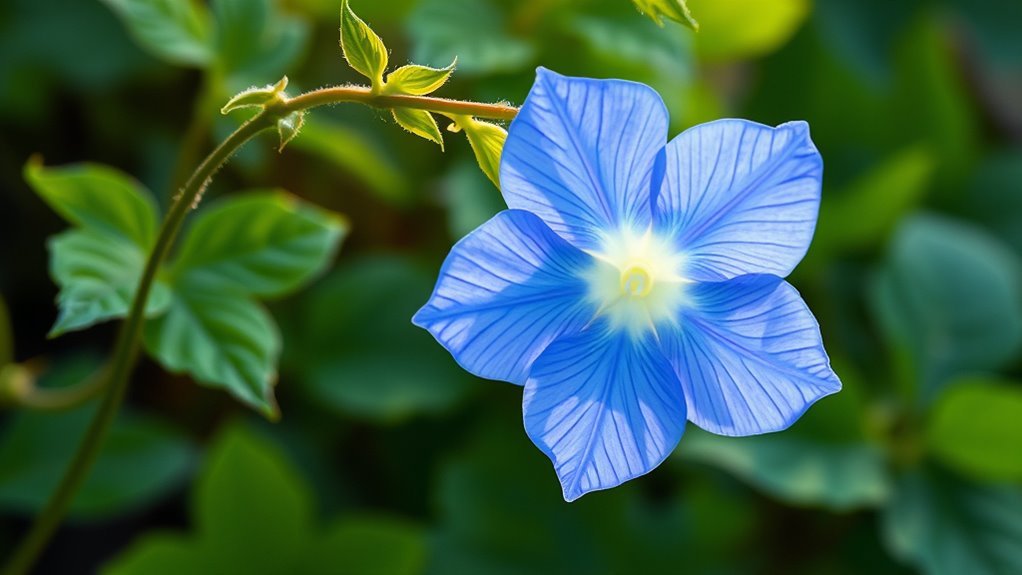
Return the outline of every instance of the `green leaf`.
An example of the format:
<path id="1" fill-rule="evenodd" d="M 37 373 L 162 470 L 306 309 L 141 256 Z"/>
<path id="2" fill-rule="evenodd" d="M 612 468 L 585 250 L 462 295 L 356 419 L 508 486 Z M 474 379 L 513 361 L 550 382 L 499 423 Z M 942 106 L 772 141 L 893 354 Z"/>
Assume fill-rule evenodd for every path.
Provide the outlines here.
<path id="1" fill-rule="evenodd" d="M 284 456 L 264 439 L 239 426 L 232 426 L 220 434 L 209 451 L 193 495 L 193 518 L 196 528 L 194 535 L 161 533 L 144 536 L 103 571 L 109 575 L 140 574 L 152 575 L 188 572 L 187 567 L 201 566 L 198 572 L 260 574 L 297 572 L 312 529 L 313 502 L 308 488 Z"/>
<path id="2" fill-rule="evenodd" d="M 431 113 L 423 110 L 404 108 L 394 108 L 392 111 L 393 118 L 402 128 L 411 133 L 436 143 L 443 149 L 444 145 L 442 136 L 435 120 Z"/>
<path id="3" fill-rule="evenodd" d="M 502 127 L 492 123 L 477 120 L 469 116 L 458 116 L 454 118 L 458 127 L 465 131 L 480 168 L 495 186 L 500 190 L 499 174 L 500 160 L 504 143 L 507 137 L 507 131 Z"/>
<path id="4" fill-rule="evenodd" d="M 270 418 L 278 416 L 272 388 L 276 378 L 276 365 L 282 343 L 272 317 L 250 296 L 284 296 L 328 267 L 347 227 L 339 217 L 301 202 L 282 192 L 254 192 L 230 197 L 203 211 L 196 219 L 167 275 L 177 291 L 167 314 L 146 325 L 145 341 L 148 351 L 170 371 L 187 373 L 202 383 L 224 389 Z"/>
<path id="5" fill-rule="evenodd" d="M 56 168 L 45 168 L 34 158 L 25 166 L 25 177 L 39 195 L 59 214 L 79 229 L 66 232 L 52 239 L 49 244 L 51 254 L 50 273 L 61 290 L 58 299 L 60 314 L 49 336 L 54 337 L 67 331 L 80 329 L 127 314 L 141 277 L 146 257 L 154 242 L 157 224 L 155 203 L 147 191 L 138 183 L 117 170 L 96 164 L 81 164 Z M 160 314 L 169 304 L 169 290 L 164 283 L 157 280 L 147 302 L 146 315 Z"/>
<path id="6" fill-rule="evenodd" d="M 124 240 L 88 229 L 68 231 L 49 239 L 51 277 L 60 288 L 57 300 L 59 311 L 58 319 L 48 335 L 54 338 L 66 332 L 82 329 L 112 319 L 125 317 L 129 311 L 142 275 L 147 253 Z M 154 317 L 166 311 L 170 304 L 171 290 L 164 281 L 156 279 L 146 303 L 145 317 Z"/>
<path id="7" fill-rule="evenodd" d="M 1022 540 L 1022 493 L 1014 486 L 991 486 L 966 483 L 935 470 L 911 472 L 900 479 L 882 518 L 884 539 L 893 554 L 917 567 L 929 575 L 956 575 L 961 574 L 1008 575 L 1022 572 L 1022 548 L 1016 543 Z"/>
<path id="8" fill-rule="evenodd" d="M 1016 357 L 1022 347 L 1022 276 L 1017 258 L 1004 246 L 983 231 L 963 223 L 935 216 L 920 215 L 906 220 L 896 233 L 885 265 L 876 276 L 871 286 L 870 298 L 874 313 L 895 353 L 902 349 L 911 358 L 919 388 L 919 399 L 929 403 L 948 379 L 963 373 L 996 369 Z"/>
<path id="9" fill-rule="evenodd" d="M 281 118 L 277 122 L 277 127 L 279 138 L 278 152 L 282 152 L 285 146 L 297 136 L 303 127 L 305 120 L 305 110 L 300 110 L 291 113 Z"/>
<path id="10" fill-rule="evenodd" d="M 381 38 L 363 21 L 352 10 L 348 0 L 342 0 L 341 11 L 341 34 L 340 41 L 344 57 L 352 68 L 370 79 L 374 88 L 379 89 L 383 87 L 383 74 L 387 67 L 388 61 L 388 51 Z"/>
<path id="11" fill-rule="evenodd" d="M 312 522 L 314 506 L 311 493 L 293 466 L 277 448 L 242 427 L 230 427 L 219 436 L 212 448 L 195 493 L 195 519 L 202 534 L 215 539 L 234 539 L 254 549 L 280 547 L 299 547 Z"/>
<path id="12" fill-rule="evenodd" d="M 284 76 L 276 84 L 268 85 L 262 88 L 253 87 L 245 90 L 235 95 L 221 108 L 220 112 L 225 115 L 237 109 L 252 108 L 265 109 L 270 103 L 281 101 L 281 95 L 288 84 L 288 77 Z"/>
<path id="13" fill-rule="evenodd" d="M 439 66 L 457 56 L 461 72 L 480 74 L 519 71 L 533 60 L 537 50 L 530 39 L 515 37 L 510 30 L 509 18 L 493 0 L 422 0 L 408 21 L 408 33 L 414 44 L 413 60 Z"/>
<path id="14" fill-rule="evenodd" d="M 687 5 L 686 0 L 631 0 L 639 10 L 639 11 L 651 18 L 657 25 L 663 26 L 662 16 L 687 26 L 692 29 L 698 31 L 699 29 L 699 24 L 693 17 Z"/>
<path id="15" fill-rule="evenodd" d="M 701 33 L 695 36 L 697 52 L 703 58 L 710 60 L 736 60 L 765 55 L 779 48 L 791 38 L 809 14 L 810 4 L 808 0 L 776 0 L 768 3 L 758 0 L 730 0 L 723 2 L 716 0 L 687 0 L 688 7 L 699 16 Z"/>
<path id="16" fill-rule="evenodd" d="M 419 95 L 426 95 L 432 93 L 446 83 L 450 77 L 457 63 L 457 57 L 446 68 L 434 68 L 417 65 L 406 65 L 398 68 L 389 74 L 384 89 L 384 93 L 389 93 Z"/>
<path id="17" fill-rule="evenodd" d="M 333 570 L 353 574 L 414 575 L 422 572 L 426 557 L 426 545 L 422 528 L 406 521 L 372 516 L 343 518 L 329 528 L 319 544 L 319 552 L 314 554 L 326 563 L 321 565 L 322 572 L 329 573 Z"/>
<path id="18" fill-rule="evenodd" d="M 369 191 L 389 203 L 400 205 L 410 204 L 417 196 L 412 190 L 401 169 L 395 166 L 391 157 L 384 151 L 373 145 L 369 135 L 361 133 L 346 126 L 322 120 L 319 116 L 313 116 L 302 129 L 302 136 L 291 144 L 292 148 L 302 150 L 314 154 L 353 175 L 368 187 Z"/>
<path id="19" fill-rule="evenodd" d="M 71 224 L 123 240 L 127 240 L 144 249 L 151 247 L 156 235 L 157 223 L 155 203 L 151 196 L 139 183 L 117 170 L 97 164 L 78 164 L 55 168 L 45 168 L 35 157 L 26 164 L 24 174 L 26 179 L 36 192 L 50 207 Z"/>
<path id="20" fill-rule="evenodd" d="M 101 0 L 122 20 L 135 40 L 153 55 L 171 64 L 205 66 L 212 60 L 210 13 L 204 3 L 193 0 Z"/>
<path id="21" fill-rule="evenodd" d="M 1022 386 L 1013 382 L 973 377 L 952 382 L 941 395 L 929 417 L 926 434 L 929 450 L 945 464 L 978 480 L 1009 481 L 1022 481 L 1022 458 L 1018 455 L 1022 442 Z"/>
<path id="22" fill-rule="evenodd" d="M 72 503 L 71 514 L 74 518 L 92 520 L 121 515 L 146 507 L 168 496 L 185 481 L 193 466 L 196 450 L 181 433 L 158 420 L 128 411 L 118 416 L 92 470 Z M 28 515 L 36 514 L 44 507 L 71 459 L 95 412 L 95 404 L 69 411 L 48 413 L 24 411 L 12 414 L 0 437 L 0 508 Z M 58 387 L 75 383 L 93 372 L 98 365 L 97 361 L 71 357 L 62 359 L 39 384 L 45 387 Z"/>
<path id="23" fill-rule="evenodd" d="M 396 420 L 415 413 L 444 411 L 464 397 L 472 381 L 428 334 L 412 325 L 409 319 L 428 297 L 432 287 L 433 275 L 402 258 L 378 256 L 350 262 L 326 278 L 304 299 L 301 314 L 292 332 L 288 333 L 288 366 L 299 374 L 302 382 L 317 403 L 338 412 L 385 420 Z M 395 350 L 400 350 L 401 361 L 395 361 Z"/>
<path id="24" fill-rule="evenodd" d="M 190 572 L 263 574 L 300 573 L 313 575 L 333 573 L 372 573 L 400 575 L 417 572 L 423 558 L 425 542 L 421 530 L 405 522 L 368 516 L 343 519 L 323 534 L 314 525 L 314 505 L 309 488 L 285 456 L 271 443 L 243 427 L 233 426 L 220 433 L 209 453 L 193 496 L 193 534 L 158 532 L 145 535 L 102 570 L 107 575 L 171 575 Z"/>
<path id="25" fill-rule="evenodd" d="M 825 194 L 820 209 L 819 224 L 811 250 L 814 258 L 823 258 L 837 251 L 859 250 L 875 246 L 891 232 L 895 226 L 922 198 L 927 190 L 936 164 L 931 154 L 921 147 L 912 147 L 898 153 L 854 181 L 850 186 L 836 194 Z"/>
<path id="26" fill-rule="evenodd" d="M 301 55 L 307 43 L 309 32 L 307 23 L 278 9 L 278 3 L 271 0 L 212 0 L 211 5 L 216 21 L 216 39 L 217 71 L 222 73 L 227 82 L 228 95 L 253 85 L 262 85 L 286 74 Z"/>
<path id="27" fill-rule="evenodd" d="M 188 230 L 178 255 L 169 271 L 174 280 L 203 285 L 210 291 L 221 293 L 229 292 L 267 297 L 285 295 L 323 271 L 331 262 L 347 229 L 347 224 L 338 216 L 298 200 L 282 191 L 250 192 L 231 196 L 203 210 Z"/>
<path id="28" fill-rule="evenodd" d="M 717 436 L 691 429 L 682 440 L 678 453 L 683 458 L 707 463 L 724 469 L 771 495 L 792 504 L 818 506 L 836 510 L 846 510 L 880 505 L 888 499 L 890 484 L 883 452 L 874 446 L 864 443 L 832 444 L 785 436 L 771 435 L 738 438 Z"/>
<path id="29" fill-rule="evenodd" d="M 230 292 L 204 291 L 202 284 L 187 283 L 179 285 L 168 311 L 160 317 L 145 323 L 144 341 L 147 351 L 168 370 L 177 373 L 187 373 L 201 383 L 225 389 L 240 400 L 274 420 L 279 415 L 272 390 L 277 378 L 276 365 L 281 346 L 278 330 L 270 314 L 258 303 Z"/>

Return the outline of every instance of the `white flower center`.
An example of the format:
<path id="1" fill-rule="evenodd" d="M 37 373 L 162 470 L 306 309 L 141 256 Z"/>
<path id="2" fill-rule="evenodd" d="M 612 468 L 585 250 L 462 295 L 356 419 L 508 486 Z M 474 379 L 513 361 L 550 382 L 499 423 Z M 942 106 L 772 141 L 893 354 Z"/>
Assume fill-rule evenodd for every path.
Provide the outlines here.
<path id="1" fill-rule="evenodd" d="M 685 258 L 669 240 L 655 236 L 650 229 L 641 234 L 627 230 L 605 237 L 601 251 L 589 253 L 594 257 L 594 264 L 586 273 L 585 278 L 589 286 L 588 297 L 598 307 L 598 315 L 607 317 L 614 329 L 626 329 L 633 335 L 641 335 L 658 324 L 677 321 L 677 312 L 685 303 L 685 286 L 691 282 L 682 276 Z"/>

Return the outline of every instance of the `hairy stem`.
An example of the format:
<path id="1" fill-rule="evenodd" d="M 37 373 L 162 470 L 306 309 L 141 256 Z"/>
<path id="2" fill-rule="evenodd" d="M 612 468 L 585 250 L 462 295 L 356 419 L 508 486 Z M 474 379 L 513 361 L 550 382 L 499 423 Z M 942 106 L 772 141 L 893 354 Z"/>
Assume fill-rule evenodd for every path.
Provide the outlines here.
<path id="1" fill-rule="evenodd" d="M 501 120 L 513 120 L 518 110 L 510 105 L 478 103 L 431 97 L 375 94 L 367 86 L 324 87 L 292 98 L 284 97 L 242 125 L 207 156 L 191 176 L 174 201 L 162 224 L 152 252 L 149 256 L 131 307 L 118 335 L 106 375 L 100 382 L 105 391 L 101 404 L 56 490 L 3 570 L 3 575 L 24 575 L 31 567 L 59 525 L 92 466 L 126 392 L 131 373 L 137 361 L 146 303 L 157 274 L 190 210 L 196 205 L 215 172 L 246 142 L 262 131 L 273 128 L 278 120 L 293 112 L 336 103 L 353 102 L 381 108 L 415 108 L 442 114 L 454 114 Z M 87 392 L 77 397 L 89 397 Z"/>
<path id="2" fill-rule="evenodd" d="M 323 88 L 305 93 L 292 98 L 286 98 L 278 107 L 289 112 L 307 109 L 319 106 L 347 102 L 355 102 L 374 107 L 390 109 L 395 108 L 407 108 L 424 110 L 437 113 L 465 115 L 498 120 L 510 121 L 516 116 L 518 111 L 516 107 L 501 103 L 493 104 L 472 102 L 424 96 L 374 94 L 369 87 L 357 86 L 338 86 Z"/>

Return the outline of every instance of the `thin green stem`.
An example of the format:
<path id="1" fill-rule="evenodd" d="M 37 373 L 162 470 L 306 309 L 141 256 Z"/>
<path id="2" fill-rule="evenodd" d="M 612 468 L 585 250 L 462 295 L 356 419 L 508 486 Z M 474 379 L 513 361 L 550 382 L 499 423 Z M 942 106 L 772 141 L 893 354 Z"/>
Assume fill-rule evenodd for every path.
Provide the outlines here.
<path id="1" fill-rule="evenodd" d="M 33 360 L 22 364 L 12 364 L 0 368 L 0 407 L 14 406 L 39 411 L 58 411 L 70 409 L 81 405 L 98 395 L 104 388 L 107 377 L 108 368 L 104 366 L 80 382 L 66 387 L 52 388 L 39 387 L 37 384 L 38 374 L 46 368 L 41 366 L 42 360 Z"/>
<path id="2" fill-rule="evenodd" d="M 453 114 L 508 121 L 514 119 L 518 111 L 516 107 L 501 103 L 491 104 L 424 96 L 374 94 L 370 88 L 361 86 L 339 86 L 323 88 L 305 93 L 292 98 L 287 98 L 277 107 L 288 112 L 308 109 L 319 106 L 347 102 L 354 102 L 380 108 L 410 108 L 445 114 Z"/>
<path id="3" fill-rule="evenodd" d="M 374 94 L 368 87 L 346 86 L 319 89 L 293 98 L 284 97 L 241 126 L 208 155 L 189 179 L 176 198 L 162 224 L 152 252 L 148 258 L 130 310 L 119 333 L 103 385 L 106 391 L 101 404 L 56 490 L 3 570 L 3 575 L 24 575 L 31 567 L 59 525 L 96 458 L 105 436 L 125 395 L 130 376 L 139 355 L 139 340 L 144 322 L 145 305 L 161 265 L 168 253 L 188 213 L 198 202 L 213 175 L 241 146 L 260 132 L 274 127 L 278 120 L 293 112 L 336 103 L 354 102 L 382 108 L 406 107 L 444 114 L 454 114 L 501 120 L 512 120 L 518 109 L 504 104 L 488 104 L 429 97 Z"/>
<path id="4" fill-rule="evenodd" d="M 106 393 L 69 467 L 56 490 L 3 571 L 4 575 L 22 575 L 28 571 L 65 515 L 69 506 L 95 460 L 103 440 L 124 397 L 130 374 L 137 360 L 139 349 L 139 338 L 144 320 L 145 305 L 158 271 L 190 209 L 201 195 L 213 174 L 246 142 L 260 132 L 273 126 L 273 119 L 263 113 L 244 124 L 215 149 L 192 175 L 174 202 L 162 225 L 154 248 L 148 259 L 131 308 L 118 336 L 112 357 L 106 385 Z"/>

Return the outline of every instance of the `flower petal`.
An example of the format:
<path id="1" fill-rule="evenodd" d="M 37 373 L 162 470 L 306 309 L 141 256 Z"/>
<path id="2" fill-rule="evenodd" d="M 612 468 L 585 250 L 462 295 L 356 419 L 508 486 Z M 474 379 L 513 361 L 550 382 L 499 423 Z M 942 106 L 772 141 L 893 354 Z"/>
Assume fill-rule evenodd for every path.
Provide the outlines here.
<path id="1" fill-rule="evenodd" d="M 517 116 L 510 126 L 501 161 L 500 178 L 504 197 L 509 207 L 536 213 L 557 233 L 583 250 L 600 248 L 602 230 L 615 230 L 623 226 L 644 231 L 650 221 L 650 178 L 655 158 L 666 143 L 668 116 L 663 102 L 657 93 L 646 85 L 619 80 L 600 80 L 566 77 L 539 67 L 536 81 Z"/>
<path id="2" fill-rule="evenodd" d="M 571 501 L 590 491 L 613 487 L 652 470 L 673 450 L 683 433 L 686 418 L 681 383 L 649 335 L 635 339 L 623 331 L 612 332 L 601 322 L 577 334 L 559 338 L 536 360 L 525 388 L 523 407 L 526 430 L 532 440 L 553 461 L 566 500 Z"/>
<path id="3" fill-rule="evenodd" d="M 666 146 L 665 178 L 655 202 L 655 226 L 673 236 L 689 258 L 688 275 L 695 279 L 711 280 L 724 279 L 746 274 L 767 273 L 783 277 L 789 274 L 806 253 L 814 231 L 819 205 L 822 174 L 822 160 L 809 135 L 806 122 L 790 122 L 774 128 L 743 120 L 721 120 L 697 126 L 681 134 Z"/>
<path id="4" fill-rule="evenodd" d="M 830 367 L 816 321 L 795 289 L 782 279 L 768 275 L 747 275 L 722 282 L 693 284 L 690 289 L 694 308 L 682 312 L 677 329 L 661 333 L 661 346 L 683 383 L 689 420 L 705 430 L 724 435 L 741 436 L 777 431 L 789 427 L 815 400 L 840 390 L 841 383 Z"/>
<path id="5" fill-rule="evenodd" d="M 595 310 L 585 302 L 586 287 L 580 276 L 591 258 L 555 234 L 536 215 L 517 210 L 508 210 L 498 214 L 457 243 L 445 260 L 432 296 L 413 318 L 413 323 L 428 330 L 454 357 L 463 368 L 480 377 L 503 380 L 522 385 L 533 361 L 558 335 L 576 330 L 593 317 Z"/>

